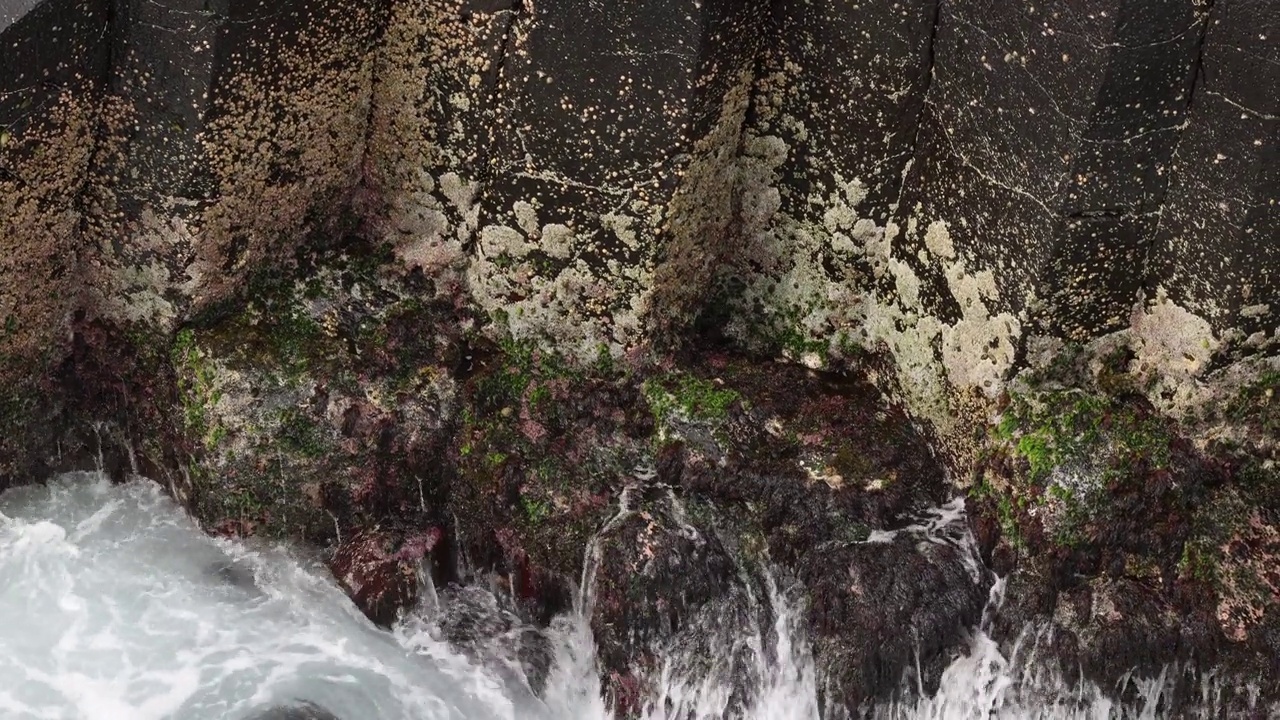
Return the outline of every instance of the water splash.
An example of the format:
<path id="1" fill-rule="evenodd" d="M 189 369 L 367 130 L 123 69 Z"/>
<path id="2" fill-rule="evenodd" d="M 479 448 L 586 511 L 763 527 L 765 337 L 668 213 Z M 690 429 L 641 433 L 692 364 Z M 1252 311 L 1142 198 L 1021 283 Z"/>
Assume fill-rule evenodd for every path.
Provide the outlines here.
<path id="1" fill-rule="evenodd" d="M 38 718 L 90 720 L 235 720 L 266 706 L 302 698 L 313 700 L 346 718 L 413 720 L 424 717 L 461 720 L 527 717 L 500 684 L 444 643 L 407 648 L 363 619 L 317 562 L 273 548 L 215 541 L 203 535 L 153 483 L 140 481 L 114 486 L 97 475 L 61 477 L 45 487 L 18 488 L 0 497 L 0 576 L 6 580 L 0 596 L 0 716 L 13 719 Z"/>
<path id="2" fill-rule="evenodd" d="M 617 720 L 605 702 L 587 615 L 591 593 L 585 592 L 578 608 L 541 630 L 522 623 L 500 588 L 429 588 L 422 607 L 388 633 L 375 628 L 353 607 L 316 560 L 273 547 L 213 540 L 203 535 L 155 485 L 141 480 L 113 486 L 99 476 L 85 474 L 61 477 L 45 487 L 20 488 L 0 498 L 0 717 L 93 720 L 241 720 L 270 704 L 312 700 L 347 720 Z M 704 608 L 658 650 L 661 659 L 642 709 L 643 720 L 830 720 L 857 715 L 819 706 L 818 673 L 805 632 L 803 596 L 766 573 L 749 576 L 743 569 L 742 595 Z M 1126 678 L 1109 693 L 1089 684 L 1072 685 L 1048 670 L 1036 653 L 1047 638 L 1030 630 L 1004 654 L 985 632 L 1004 586 L 996 583 L 986 617 L 966 650 L 945 670 L 939 691 L 930 697 L 907 696 L 864 713 L 882 719 L 1055 718 L 1157 718 L 1178 673 L 1173 668 L 1155 679 Z M 966 543 L 962 505 L 949 504 L 900 529 L 924 542 Z M 1219 717 L 1225 682 L 1210 675 L 1200 679 L 1205 717 Z M 582 587 L 590 589 L 600 548 L 586 549 Z M 616 521 L 633 512 L 637 496 L 625 492 Z M 1137 698 L 1125 705 L 1110 699 L 1122 695 Z"/>

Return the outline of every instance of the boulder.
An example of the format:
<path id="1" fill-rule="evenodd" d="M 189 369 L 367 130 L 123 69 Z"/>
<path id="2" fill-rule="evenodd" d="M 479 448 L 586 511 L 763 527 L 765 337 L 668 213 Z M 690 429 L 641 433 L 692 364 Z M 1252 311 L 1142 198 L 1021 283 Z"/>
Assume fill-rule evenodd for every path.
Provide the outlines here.
<path id="1" fill-rule="evenodd" d="M 1278 375 L 1229 392 L 1226 406 L 1199 420 L 1198 432 L 1233 437 L 1232 443 L 1191 441 L 1188 427 L 1160 415 L 1140 395 L 1058 388 L 1052 382 L 1014 394 L 991 443 L 987 461 L 970 492 L 986 551 L 1007 575 L 1005 595 L 990 631 L 1001 643 L 1025 642 L 1045 668 L 1062 673 L 1070 683 L 1081 679 L 1132 694 L 1136 689 L 1116 684 L 1121 677 L 1163 678 L 1162 705 L 1176 712 L 1190 712 L 1202 704 L 1202 684 L 1212 675 L 1221 683 L 1220 707 L 1236 710 L 1255 701 L 1239 688 L 1256 678 L 1274 676 L 1280 632 L 1280 576 L 1270 569 L 1280 552 L 1280 496 L 1277 492 L 1273 442 L 1264 428 L 1275 419 L 1268 392 Z M 1276 687 L 1259 689 L 1263 703 L 1275 701 Z"/>
<path id="2" fill-rule="evenodd" d="M 343 541 L 338 547 L 329 563 L 332 573 L 360 610 L 374 623 L 389 628 L 403 612 L 413 607 L 417 601 L 422 581 L 419 576 L 420 568 L 430 561 L 429 554 L 442 539 L 439 530 L 410 538 L 398 538 L 375 529 L 364 531 Z"/>

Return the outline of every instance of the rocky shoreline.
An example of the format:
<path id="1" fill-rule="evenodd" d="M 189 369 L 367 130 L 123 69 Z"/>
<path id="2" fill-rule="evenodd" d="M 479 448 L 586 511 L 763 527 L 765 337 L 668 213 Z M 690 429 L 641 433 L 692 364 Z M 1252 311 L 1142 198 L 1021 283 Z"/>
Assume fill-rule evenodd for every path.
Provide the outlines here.
<path id="1" fill-rule="evenodd" d="M 866 353 L 839 370 L 817 370 L 712 343 L 665 356 L 615 360 L 605 352 L 588 365 L 488 330 L 463 306 L 421 303 L 414 294 L 415 273 L 357 243 L 343 251 L 307 260 L 307 274 L 258 286 L 250 296 L 178 331 L 166 353 L 147 348 L 78 363 L 76 383 L 100 389 L 119 411 L 95 436 L 117 474 L 139 473 L 161 480 L 211 533 L 296 539 L 328 550 L 334 575 L 373 622 L 386 625 L 417 599 L 419 567 L 428 567 L 437 587 L 476 582 L 510 588 L 526 621 L 543 624 L 572 608 L 588 548 L 596 547 L 591 621 L 610 698 L 634 711 L 653 652 L 710 603 L 744 591 L 743 563 L 766 563 L 800 582 L 826 698 L 852 708 L 899 692 L 904 672 L 919 667 L 921 686 L 932 688 L 981 615 L 996 573 L 1008 584 L 992 633 L 1007 644 L 1040 627 L 1043 660 L 1107 688 L 1127 673 L 1153 677 L 1172 665 L 1186 678 L 1173 703 L 1196 703 L 1203 673 L 1220 672 L 1229 704 L 1272 699 L 1277 689 L 1230 682 L 1276 676 L 1276 548 L 1276 366 L 1264 361 L 1223 371 L 1188 415 L 1157 407 L 1159 383 L 1139 372 L 1121 337 L 1101 356 L 1089 349 L 1066 350 L 1018 376 L 974 433 L 975 459 L 967 470 L 947 456 L 933 431 L 903 407 L 890 355 Z M 957 497 L 964 498 L 981 567 L 960 546 L 891 534 Z"/>
<path id="2" fill-rule="evenodd" d="M 115 477 L 140 475 L 160 481 L 211 534 L 286 538 L 325 550 L 337 579 L 374 622 L 387 626 L 415 598 L 424 566 L 439 586 L 478 581 L 509 587 L 528 620 L 543 624 L 572 607 L 586 564 L 594 569 L 593 626 L 610 697 L 632 711 L 656 644 L 681 631 L 709 600 L 748 592 L 743 563 L 775 566 L 805 588 L 807 620 L 828 700 L 853 707 L 897 691 L 905 667 L 928 689 L 981 615 L 995 575 L 1008 583 L 992 632 L 1007 645 L 1036 627 L 1048 661 L 1109 689 L 1125 674 L 1154 675 L 1171 666 L 1185 679 L 1173 704 L 1198 702 L 1199 680 L 1216 671 L 1229 707 L 1280 700 L 1280 434 L 1275 133 L 1280 30 L 1267 35 L 1274 3 L 1172 2 L 1150 13 L 1125 0 L 1024 9 L 986 0 L 939 0 L 914 7 L 666 0 L 645 5 L 397 0 L 286 0 L 272 14 L 248 0 L 206 4 L 43 0 L 1 17 L 0 136 L 0 412 L 0 488 L 99 463 Z M 904 529 L 961 497 L 982 564 L 953 542 L 924 542 Z"/>

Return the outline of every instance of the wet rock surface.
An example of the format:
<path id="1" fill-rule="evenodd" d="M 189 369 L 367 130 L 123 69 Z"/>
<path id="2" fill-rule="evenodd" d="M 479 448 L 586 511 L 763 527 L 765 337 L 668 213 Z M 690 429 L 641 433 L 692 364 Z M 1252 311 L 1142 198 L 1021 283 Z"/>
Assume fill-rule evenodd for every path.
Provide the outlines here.
<path id="1" fill-rule="evenodd" d="M 819 662 L 832 691 L 853 702 L 893 689 L 918 640 L 926 686 L 981 607 L 989 577 L 965 555 L 963 542 L 920 518 L 966 487 L 982 557 L 1010 582 L 997 634 L 1011 641 L 1028 621 L 1053 626 L 1053 657 L 1106 685 L 1133 668 L 1152 673 L 1170 660 L 1262 678 L 1280 675 L 1275 363 L 1223 363 L 1275 351 L 1277 82 L 1275 2 L 1058 2 L 1032 8 L 979 0 L 897 6 L 667 0 L 642 7 L 556 2 L 285 2 L 174 3 L 49 0 L 6 4 L 0 18 L 0 258 L 0 486 L 100 456 L 111 474 L 157 477 L 213 533 L 297 538 L 332 550 L 334 571 L 369 617 L 384 625 L 417 600 L 419 569 L 446 585 L 482 577 L 511 590 L 510 616 L 544 623 L 571 607 L 588 546 L 599 550 L 593 619 L 613 696 L 630 708 L 653 647 L 695 634 L 711 599 L 730 597 L 723 620 L 743 623 L 764 613 L 758 569 L 771 564 L 802 586 Z M 1009 385 L 1018 369 L 1062 362 L 1094 365 L 1092 376 L 1043 374 Z M 459 619 L 455 637 L 508 632 Z M 531 638 L 529 675 L 546 666 Z"/>
<path id="2" fill-rule="evenodd" d="M 1274 675 L 1279 612 L 1277 575 L 1267 567 L 1276 556 L 1280 509 L 1275 489 L 1275 445 L 1269 437 L 1274 420 L 1274 371 L 1262 371 L 1260 379 L 1237 387 L 1205 407 L 1207 415 L 1175 424 L 1132 391 L 1130 374 L 1105 372 L 1100 379 L 1110 394 L 1095 386 L 1015 393 L 994 433 L 998 438 L 973 491 L 976 526 L 988 561 L 1009 578 L 1005 602 L 993 630 L 1002 641 L 1037 642 L 1070 678 L 1079 673 L 1101 685 L 1130 672 L 1153 677 L 1172 664 L 1186 671 L 1174 683 L 1170 707 L 1197 703 L 1198 674 L 1215 670 L 1226 678 L 1225 698 L 1231 703 L 1248 702 L 1240 679 Z"/>
<path id="3" fill-rule="evenodd" d="M 431 529 L 409 538 L 397 538 L 374 529 L 363 531 L 338 544 L 328 564 L 334 576 L 360 610 L 376 624 L 390 628 L 403 611 L 412 609 L 416 605 L 423 580 L 418 574 L 431 571 L 432 553 L 440 543 L 442 535 L 438 529 Z"/>
<path id="4" fill-rule="evenodd" d="M 276 707 L 251 715 L 249 720 L 339 720 L 336 716 L 319 706 L 311 703 L 301 703 L 295 705 Z"/>

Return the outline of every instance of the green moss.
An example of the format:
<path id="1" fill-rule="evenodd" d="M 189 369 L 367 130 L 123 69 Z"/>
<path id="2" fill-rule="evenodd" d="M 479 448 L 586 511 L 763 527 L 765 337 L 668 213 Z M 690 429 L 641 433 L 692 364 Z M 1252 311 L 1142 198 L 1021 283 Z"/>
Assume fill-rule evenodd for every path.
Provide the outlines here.
<path id="1" fill-rule="evenodd" d="M 1165 468 L 1170 460 L 1170 434 L 1160 419 L 1107 397 L 1089 394 L 1078 390 L 1066 390 L 1016 397 L 995 428 L 995 438 L 1012 442 L 1014 454 L 1026 460 L 1030 466 L 1029 481 L 1042 486 L 1054 470 L 1068 464 L 1083 462 L 1092 466 L 1099 464 L 1106 479 L 1112 479 L 1142 462 L 1152 469 Z"/>
<path id="2" fill-rule="evenodd" d="M 998 492 L 987 479 L 984 478 L 972 486 L 969 493 L 972 498 L 979 501 L 989 501 L 995 508 L 997 520 L 1001 530 L 1001 536 L 1016 549 L 1026 549 L 1026 542 L 1019 527 L 1015 499 L 1007 492 Z"/>
<path id="3" fill-rule="evenodd" d="M 801 358 L 810 354 L 818 355 L 823 366 L 827 364 L 829 352 L 829 343 L 822 339 L 816 339 L 809 336 L 797 321 L 792 321 L 787 323 L 777 339 L 777 343 L 786 357 Z"/>
<path id="4" fill-rule="evenodd" d="M 1218 567 L 1215 549 L 1207 544 L 1202 538 L 1195 538 L 1184 543 L 1182 553 L 1177 566 L 1177 571 L 1180 577 L 1192 579 L 1196 581 L 1213 585 L 1217 582 Z"/>
<path id="5" fill-rule="evenodd" d="M 1086 528 L 1107 511 L 1108 492 L 1138 489 L 1151 473 L 1170 468 L 1172 434 L 1162 419 L 1135 406 L 1107 396 L 1072 389 L 1012 395 L 1010 405 L 990 433 L 997 448 L 1025 463 L 1025 472 L 1009 479 L 1010 485 L 1006 492 L 992 494 L 999 506 L 1002 527 L 1015 531 L 1021 508 L 1053 506 L 1052 538 L 1058 545 L 1074 547 L 1086 541 Z"/>
<path id="6" fill-rule="evenodd" d="M 741 398 L 737 391 L 719 386 L 711 381 L 689 375 L 674 373 L 646 381 L 643 386 L 644 393 L 654 417 L 660 422 L 666 422 L 678 413 L 683 419 L 695 421 L 718 421 L 726 418 L 729 410 Z"/>
<path id="7" fill-rule="evenodd" d="M 837 532 L 842 541 L 850 543 L 858 543 L 865 542 L 870 536 L 871 532 L 869 527 L 862 523 L 845 519 L 839 523 Z"/>
<path id="8" fill-rule="evenodd" d="M 521 497 L 520 501 L 524 519 L 531 524 L 539 524 L 548 518 L 551 514 L 552 509 L 550 504 L 546 501 L 533 499 L 526 497 Z"/>
<path id="9" fill-rule="evenodd" d="M 592 370 L 599 376 L 604 378 L 611 377 L 617 374 L 619 369 L 608 346 L 602 342 L 597 348 L 597 356 Z"/>
<path id="10" fill-rule="evenodd" d="M 172 346 L 171 360 L 176 373 L 184 430 L 189 437 L 198 441 L 205 450 L 213 450 L 225 438 L 226 430 L 211 420 L 210 408 L 222 399 L 222 391 L 216 387 L 216 370 L 210 363 L 206 355 L 197 344 L 195 332 L 188 327 L 179 331 Z"/>
<path id="11" fill-rule="evenodd" d="M 288 452 L 295 453 L 305 458 L 323 458 L 332 448 L 323 428 L 313 419 L 298 408 L 285 408 L 280 411 L 278 419 L 280 423 L 277 436 L 280 447 Z"/>

